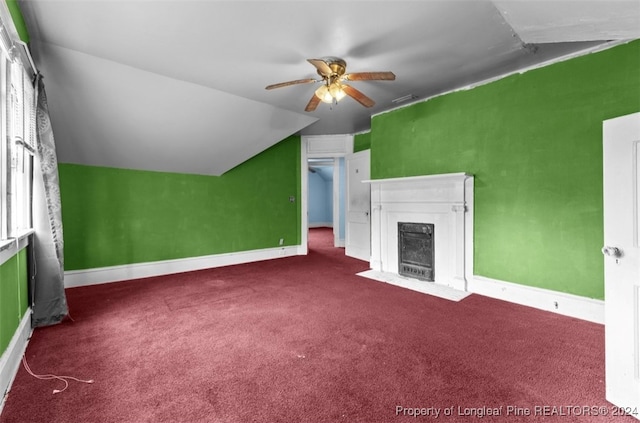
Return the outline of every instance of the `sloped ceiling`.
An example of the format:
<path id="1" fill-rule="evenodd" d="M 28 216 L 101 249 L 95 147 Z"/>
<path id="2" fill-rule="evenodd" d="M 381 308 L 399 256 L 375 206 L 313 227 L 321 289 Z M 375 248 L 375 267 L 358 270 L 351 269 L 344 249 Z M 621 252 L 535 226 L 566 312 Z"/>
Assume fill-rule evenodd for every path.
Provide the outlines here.
<path id="1" fill-rule="evenodd" d="M 60 162 L 173 172 L 219 175 L 292 134 L 324 135 L 354 133 L 368 129 L 372 115 L 398 106 L 391 100 L 411 94 L 417 100 L 603 44 L 607 41 L 640 38 L 640 7 L 638 1 L 533 1 L 443 0 L 421 1 L 211 1 L 24 0 L 19 3 L 31 36 L 31 47 L 35 62 L 44 76 Z M 355 82 L 351 84 L 375 100 L 375 107 L 366 109 L 348 97 L 332 107 L 322 104 L 312 114 L 303 111 L 317 85 L 307 84 L 266 91 L 267 84 L 318 76 L 306 59 L 337 55 L 347 61 L 348 72 L 394 71 L 397 81 Z"/>
<path id="2" fill-rule="evenodd" d="M 617 0 L 601 1 L 543 1 L 509 0 L 497 0 L 493 2 L 501 12 L 506 21 L 510 24 L 525 43 L 552 43 L 560 41 L 578 42 L 583 41 L 633 39 L 638 38 L 640 31 L 640 1 L 621 1 Z"/>
<path id="3" fill-rule="evenodd" d="M 40 54 L 45 64 L 45 81 L 54 127 L 59 160 L 65 162 L 135 169 L 218 175 L 241 163 L 316 120 L 314 116 L 307 116 L 204 86 L 168 77 L 54 45 L 48 45 Z"/>

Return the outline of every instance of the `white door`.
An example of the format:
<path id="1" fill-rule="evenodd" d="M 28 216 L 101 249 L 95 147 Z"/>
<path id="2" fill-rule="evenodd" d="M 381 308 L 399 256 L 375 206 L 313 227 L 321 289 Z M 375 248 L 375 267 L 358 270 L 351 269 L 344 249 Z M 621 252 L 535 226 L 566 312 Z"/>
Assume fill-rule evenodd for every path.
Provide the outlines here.
<path id="1" fill-rule="evenodd" d="M 347 197 L 345 248 L 345 255 L 370 262 L 370 184 L 361 182 L 370 178 L 370 150 L 366 150 L 346 156 Z"/>
<path id="2" fill-rule="evenodd" d="M 605 121 L 603 126 L 604 148 L 604 237 L 605 245 L 602 250 L 605 257 L 605 323 L 606 399 L 617 406 L 629 408 L 629 413 L 639 418 L 640 406 L 640 218 L 640 112 L 618 118 Z"/>

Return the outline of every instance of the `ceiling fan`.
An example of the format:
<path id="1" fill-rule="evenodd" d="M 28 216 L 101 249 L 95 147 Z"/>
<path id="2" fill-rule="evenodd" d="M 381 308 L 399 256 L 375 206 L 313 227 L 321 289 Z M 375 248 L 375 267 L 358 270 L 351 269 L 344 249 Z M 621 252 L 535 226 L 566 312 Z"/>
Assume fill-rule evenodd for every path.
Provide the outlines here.
<path id="1" fill-rule="evenodd" d="M 361 104 L 366 107 L 372 107 L 375 103 L 373 100 L 358 90 L 348 85 L 343 83 L 343 81 L 362 81 L 385 80 L 395 80 L 395 75 L 391 72 L 368 72 L 346 73 L 346 62 L 342 59 L 335 57 L 326 57 L 319 59 L 308 59 L 307 61 L 313 65 L 322 79 L 316 79 L 310 78 L 290 81 L 269 85 L 265 88 L 269 90 L 293 85 L 320 82 L 324 83 L 317 89 L 305 108 L 305 112 L 310 112 L 315 110 L 321 101 L 329 104 L 336 103 L 346 96 L 350 96 Z"/>

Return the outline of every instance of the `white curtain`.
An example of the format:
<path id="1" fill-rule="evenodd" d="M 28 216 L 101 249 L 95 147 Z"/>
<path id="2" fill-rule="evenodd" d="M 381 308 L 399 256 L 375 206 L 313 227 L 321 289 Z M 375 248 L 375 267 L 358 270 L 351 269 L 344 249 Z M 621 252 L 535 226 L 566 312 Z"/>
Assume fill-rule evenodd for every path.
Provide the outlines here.
<path id="1" fill-rule="evenodd" d="M 63 234 L 62 229 L 61 206 L 57 161 L 54 137 L 50 121 L 46 95 L 41 75 L 38 75 L 36 84 L 37 98 L 37 114 L 36 118 L 37 130 L 37 145 L 34 166 L 33 193 L 33 226 L 35 230 L 35 279 L 33 296 L 34 300 L 32 322 L 33 327 L 45 326 L 59 323 L 68 314 L 68 310 L 64 288 Z"/>

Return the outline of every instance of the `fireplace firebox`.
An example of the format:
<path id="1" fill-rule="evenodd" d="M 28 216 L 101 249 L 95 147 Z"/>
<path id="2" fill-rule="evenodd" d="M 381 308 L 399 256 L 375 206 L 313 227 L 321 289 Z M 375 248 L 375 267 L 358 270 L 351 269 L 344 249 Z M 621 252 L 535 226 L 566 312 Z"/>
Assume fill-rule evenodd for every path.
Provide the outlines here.
<path id="1" fill-rule="evenodd" d="M 426 223 L 420 223 L 398 222 L 398 273 L 401 275 L 434 283 L 434 224 Z"/>

